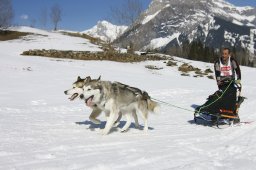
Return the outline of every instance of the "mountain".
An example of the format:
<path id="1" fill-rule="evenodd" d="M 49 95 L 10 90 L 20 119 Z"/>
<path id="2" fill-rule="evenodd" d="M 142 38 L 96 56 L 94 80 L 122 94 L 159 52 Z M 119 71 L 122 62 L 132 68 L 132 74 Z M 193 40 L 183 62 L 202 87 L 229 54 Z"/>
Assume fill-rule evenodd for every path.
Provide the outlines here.
<path id="1" fill-rule="evenodd" d="M 127 28 L 127 26 L 120 26 L 114 25 L 107 21 L 99 21 L 96 26 L 95 26 L 92 28 L 81 32 L 89 35 L 93 37 L 99 38 L 105 41 L 111 41 L 111 42 L 124 32 Z"/>
<path id="2" fill-rule="evenodd" d="M 189 0 L 191 1 L 183 0 L 152 0 L 152 1 L 148 8 L 133 25 L 128 28 L 124 34 L 114 41 L 119 46 L 125 47 L 132 42 L 137 49 L 152 50 L 156 49 L 163 52 L 170 51 L 170 49 L 183 46 L 185 42 L 189 42 L 198 41 L 202 42 L 206 47 L 219 48 L 223 46 L 231 47 L 233 46 L 239 49 L 244 48 L 248 49 L 250 53 L 255 54 L 256 44 L 256 8 L 247 6 L 248 7 L 237 7 L 223 0 Z"/>

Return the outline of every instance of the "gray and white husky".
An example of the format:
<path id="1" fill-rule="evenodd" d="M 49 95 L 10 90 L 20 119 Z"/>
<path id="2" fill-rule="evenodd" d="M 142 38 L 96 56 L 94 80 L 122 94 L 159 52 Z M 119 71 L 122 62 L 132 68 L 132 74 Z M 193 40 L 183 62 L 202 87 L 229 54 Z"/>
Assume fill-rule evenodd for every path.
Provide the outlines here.
<path id="1" fill-rule="evenodd" d="M 96 81 L 100 80 L 100 76 L 98 79 L 91 79 L 89 76 L 84 79 L 82 79 L 79 75 L 77 79 L 72 85 L 74 87 L 70 89 L 63 92 L 67 95 L 71 95 L 71 97 L 69 97 L 70 101 L 72 101 L 79 97 L 82 93 L 83 95 L 83 88 L 84 84 L 89 77 L 90 81 Z M 101 110 L 95 105 L 93 105 L 92 107 L 91 105 L 92 111 L 89 117 L 89 119 L 95 124 L 99 124 L 102 122 L 96 118 L 100 115 L 100 113 L 103 111 Z"/>
<path id="2" fill-rule="evenodd" d="M 127 121 L 121 131 L 126 131 L 129 127 L 131 123 L 131 119 L 132 113 L 140 114 L 144 121 L 144 131 L 147 132 L 148 128 L 148 112 L 160 112 L 160 105 L 156 102 L 151 100 L 147 92 L 141 91 L 140 89 L 116 82 L 104 81 L 99 80 L 93 81 L 89 78 L 85 80 L 83 89 L 83 93 L 80 98 L 85 100 L 86 105 L 91 107 L 95 105 L 103 111 L 108 114 L 107 122 L 103 131 L 103 135 L 108 134 L 119 114 L 120 113 L 126 116 Z"/>
<path id="3" fill-rule="evenodd" d="M 82 93 L 83 95 L 83 87 L 87 84 L 85 83 L 92 82 L 96 82 L 100 80 L 102 78 L 100 77 L 97 79 L 91 79 L 91 77 L 89 76 L 84 79 L 82 79 L 79 75 L 77 79 L 72 85 L 74 87 L 70 89 L 63 92 L 67 95 L 69 95 L 72 97 L 69 97 L 70 101 L 72 101 L 79 97 Z M 97 117 L 101 114 L 102 110 L 102 109 L 97 106 L 97 104 L 93 104 L 91 105 L 85 104 L 92 109 L 92 111 L 89 117 L 90 120 L 95 124 L 100 124 L 101 122 Z M 139 128 L 139 125 L 137 115 L 135 111 L 133 111 L 132 114 L 134 118 L 135 122 L 135 127 L 138 128 Z M 122 115 L 120 112 L 119 115 L 116 121 L 114 126 L 118 126 L 119 123 L 122 117 Z M 106 117 L 110 116 L 108 115 L 110 114 L 106 113 Z M 122 86 L 124 85 L 120 83 L 119 85 Z M 123 131 L 127 130 L 125 129 L 126 130 L 121 130 Z"/>

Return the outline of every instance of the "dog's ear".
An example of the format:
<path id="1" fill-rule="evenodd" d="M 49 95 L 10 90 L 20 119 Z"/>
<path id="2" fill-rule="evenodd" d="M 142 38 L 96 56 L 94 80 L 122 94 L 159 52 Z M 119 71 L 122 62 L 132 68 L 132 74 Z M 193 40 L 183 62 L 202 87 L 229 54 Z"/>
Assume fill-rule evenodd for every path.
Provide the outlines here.
<path id="1" fill-rule="evenodd" d="M 101 75 L 100 75 L 97 80 L 97 81 L 101 80 Z"/>
<path id="2" fill-rule="evenodd" d="M 85 76 L 85 79 L 89 79 L 87 78 L 91 79 L 91 77 L 89 76 Z"/>
<path id="3" fill-rule="evenodd" d="M 82 77 L 78 76 L 77 80 L 81 80 L 81 78 Z"/>
<path id="4" fill-rule="evenodd" d="M 85 78 L 84 83 L 87 83 L 91 81 L 91 77 L 89 76 Z"/>

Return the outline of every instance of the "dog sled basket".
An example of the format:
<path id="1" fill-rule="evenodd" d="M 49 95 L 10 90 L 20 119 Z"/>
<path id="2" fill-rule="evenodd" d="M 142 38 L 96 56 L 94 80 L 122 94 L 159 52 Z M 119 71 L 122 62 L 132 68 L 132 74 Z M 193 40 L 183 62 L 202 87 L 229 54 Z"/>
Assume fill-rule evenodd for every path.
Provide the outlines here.
<path id="1" fill-rule="evenodd" d="M 238 114 L 241 103 L 244 101 L 245 97 L 240 96 L 241 90 L 241 84 L 237 84 L 233 83 L 224 90 L 226 91 L 220 90 L 216 91 L 216 92 L 208 97 L 206 102 L 202 105 L 198 107 L 195 109 L 194 118 L 195 123 L 200 124 L 204 124 L 212 126 L 215 125 L 219 128 L 224 125 L 232 126 L 232 125 L 240 122 L 240 119 Z"/>

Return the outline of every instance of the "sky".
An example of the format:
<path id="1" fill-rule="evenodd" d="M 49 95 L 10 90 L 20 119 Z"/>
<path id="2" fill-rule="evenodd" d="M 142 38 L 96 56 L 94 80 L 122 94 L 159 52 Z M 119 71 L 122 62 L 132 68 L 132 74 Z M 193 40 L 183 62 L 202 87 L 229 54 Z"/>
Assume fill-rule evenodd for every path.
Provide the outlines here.
<path id="1" fill-rule="evenodd" d="M 59 29 L 62 29 L 76 31 L 83 31 L 91 28 L 96 25 L 98 21 L 102 20 L 106 20 L 110 21 L 111 15 L 110 8 L 116 8 L 121 7 L 125 0 L 12 0 L 15 17 L 14 18 L 14 25 L 25 25 L 32 26 L 40 28 L 52 29 L 53 27 L 49 16 L 50 10 L 53 5 L 58 4 L 61 8 L 63 13 L 62 16 L 62 20 L 59 24 Z M 234 5 L 241 6 L 252 6 L 256 7 L 256 0 L 226 0 Z M 48 13 L 47 24 L 47 26 L 43 26 L 42 21 L 42 13 Z M 143 4 L 143 10 L 147 9 L 148 5 L 150 4 L 151 0 L 140 0 Z"/>

